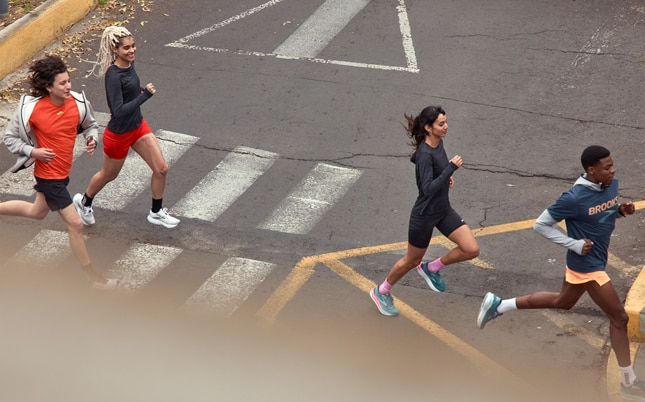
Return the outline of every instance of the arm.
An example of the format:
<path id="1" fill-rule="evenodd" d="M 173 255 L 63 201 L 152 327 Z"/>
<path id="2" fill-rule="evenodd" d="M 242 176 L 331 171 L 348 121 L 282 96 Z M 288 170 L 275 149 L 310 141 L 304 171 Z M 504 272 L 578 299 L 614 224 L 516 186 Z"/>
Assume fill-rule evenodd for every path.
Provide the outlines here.
<path id="1" fill-rule="evenodd" d="M 445 185 L 446 182 L 450 182 L 451 175 L 459 168 L 453 161 L 450 161 L 448 166 L 444 169 L 438 177 L 433 177 L 433 161 L 420 160 L 422 161 L 417 161 L 419 172 L 422 182 L 421 187 L 423 194 L 428 195 L 432 194 L 438 191 L 441 186 Z"/>
<path id="2" fill-rule="evenodd" d="M 547 209 L 538 217 L 538 218 L 534 224 L 533 229 L 544 237 L 559 245 L 563 246 L 572 251 L 580 255 L 583 255 L 583 249 L 587 242 L 583 239 L 577 240 L 569 237 L 553 226 L 558 223 L 550 214 Z"/>
<path id="3" fill-rule="evenodd" d="M 4 143 L 10 152 L 14 154 L 24 155 L 29 157 L 34 147 L 29 141 L 29 138 L 25 132 L 20 121 L 21 119 L 21 108 L 19 107 L 12 117 L 6 128 L 4 139 L 3 138 Z"/>
<path id="4" fill-rule="evenodd" d="M 91 103 L 87 99 L 83 93 L 83 97 L 85 104 L 85 118 L 82 120 L 81 125 L 82 133 L 86 142 L 86 149 L 88 153 L 93 154 L 95 149 L 98 144 L 98 126 Z"/>

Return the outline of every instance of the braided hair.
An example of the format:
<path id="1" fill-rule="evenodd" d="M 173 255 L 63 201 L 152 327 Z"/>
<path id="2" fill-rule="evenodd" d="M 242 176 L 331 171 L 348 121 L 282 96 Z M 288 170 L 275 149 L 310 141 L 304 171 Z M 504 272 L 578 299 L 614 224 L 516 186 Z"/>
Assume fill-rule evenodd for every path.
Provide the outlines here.
<path id="1" fill-rule="evenodd" d="M 416 150 L 425 140 L 425 138 L 428 134 L 424 127 L 427 125 L 432 126 L 432 125 L 440 115 L 445 115 L 446 113 L 444 109 L 440 106 L 428 106 L 422 110 L 422 111 L 418 116 L 414 117 L 411 115 L 403 114 L 408 124 L 406 130 L 408 136 L 411 140 L 410 145 Z"/>
<path id="2" fill-rule="evenodd" d="M 94 66 L 87 76 L 94 74 L 98 76 L 104 75 L 107 70 L 115 60 L 116 56 L 112 49 L 114 47 L 118 48 L 121 44 L 122 39 L 133 36 L 125 27 L 117 26 L 109 26 L 104 29 L 101 37 L 99 53 L 97 61 L 94 62 Z M 97 66 L 99 69 L 98 74 L 94 73 Z"/>

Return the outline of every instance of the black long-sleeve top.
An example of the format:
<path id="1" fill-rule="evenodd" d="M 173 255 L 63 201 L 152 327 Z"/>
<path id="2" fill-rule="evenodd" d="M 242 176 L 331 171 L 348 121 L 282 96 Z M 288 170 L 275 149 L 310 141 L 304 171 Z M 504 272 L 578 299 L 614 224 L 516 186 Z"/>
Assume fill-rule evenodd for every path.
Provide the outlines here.
<path id="1" fill-rule="evenodd" d="M 143 117 L 140 106 L 153 95 L 146 89 L 141 87 L 139 78 L 132 63 L 129 68 L 121 68 L 113 64 L 107 70 L 105 76 L 105 85 L 107 102 L 111 114 L 111 118 L 107 126 L 110 131 L 117 134 L 128 132 L 137 128 L 141 124 Z"/>

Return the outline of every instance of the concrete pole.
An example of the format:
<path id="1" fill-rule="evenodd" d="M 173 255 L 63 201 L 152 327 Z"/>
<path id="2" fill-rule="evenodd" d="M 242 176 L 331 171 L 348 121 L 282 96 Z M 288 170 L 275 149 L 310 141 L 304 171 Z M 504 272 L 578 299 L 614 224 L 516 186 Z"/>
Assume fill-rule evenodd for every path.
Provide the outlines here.
<path id="1" fill-rule="evenodd" d="M 7 16 L 9 12 L 8 7 L 8 0 L 0 0 L 0 18 L 3 18 Z"/>

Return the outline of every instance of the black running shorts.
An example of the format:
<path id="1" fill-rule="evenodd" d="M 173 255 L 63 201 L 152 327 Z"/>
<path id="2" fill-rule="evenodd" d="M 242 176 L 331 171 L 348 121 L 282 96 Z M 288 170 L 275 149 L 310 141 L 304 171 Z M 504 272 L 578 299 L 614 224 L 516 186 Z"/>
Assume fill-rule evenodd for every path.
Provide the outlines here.
<path id="1" fill-rule="evenodd" d="M 436 227 L 443 235 L 447 237 L 458 228 L 466 224 L 460 216 L 454 209 L 451 208 L 443 214 L 437 215 L 433 214 L 427 215 L 421 215 L 411 214 L 409 224 L 408 241 L 412 246 L 423 249 L 428 247 L 432 236 L 433 230 Z"/>
<path id="2" fill-rule="evenodd" d="M 34 186 L 35 191 L 43 193 L 48 206 L 51 211 L 57 211 L 63 209 L 72 204 L 72 199 L 68 190 L 66 189 L 69 182 L 69 177 L 65 179 L 44 179 L 35 177 L 36 183 Z"/>

